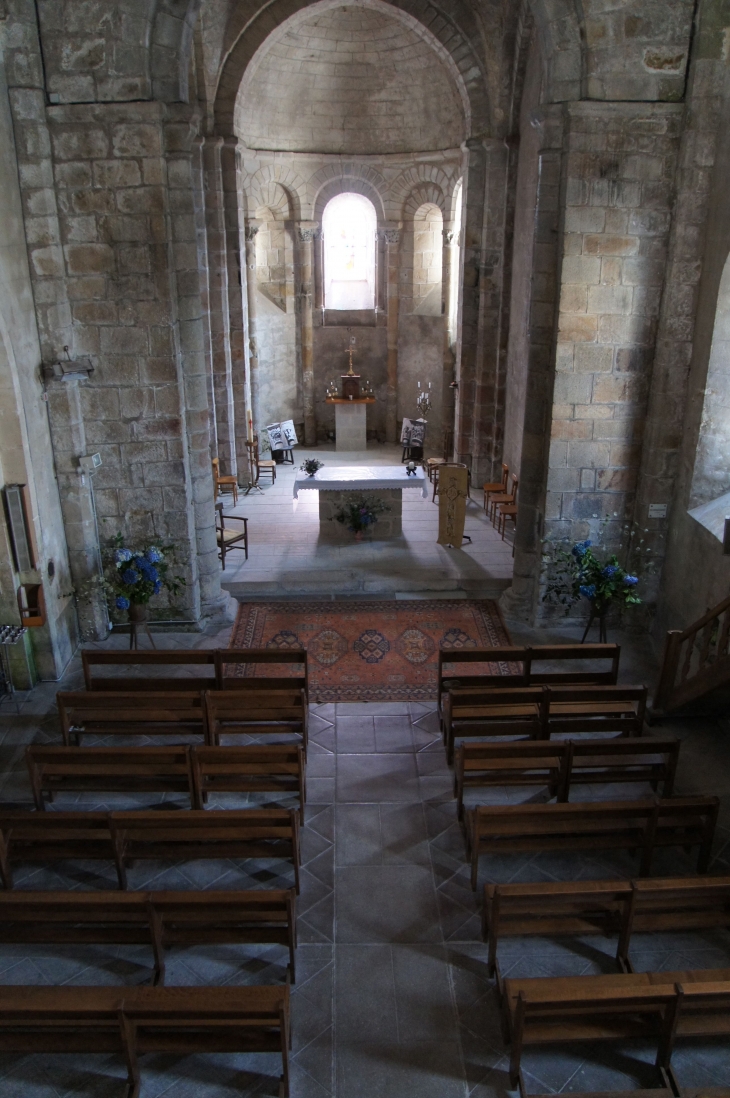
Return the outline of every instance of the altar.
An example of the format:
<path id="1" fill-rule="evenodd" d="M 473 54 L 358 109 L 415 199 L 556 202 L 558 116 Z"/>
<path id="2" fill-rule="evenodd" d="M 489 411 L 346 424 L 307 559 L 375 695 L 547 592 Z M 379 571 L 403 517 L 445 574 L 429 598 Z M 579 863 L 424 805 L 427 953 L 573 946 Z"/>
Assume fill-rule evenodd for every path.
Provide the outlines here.
<path id="1" fill-rule="evenodd" d="M 373 534 L 377 539 L 402 536 L 402 490 L 419 490 L 423 500 L 428 498 L 428 481 L 423 469 L 418 466 L 410 476 L 403 465 L 393 466 L 361 466 L 321 467 L 314 476 L 308 476 L 303 470 L 298 471 L 294 482 L 293 495 L 296 500 L 300 491 L 315 490 L 319 492 L 320 534 L 329 540 L 345 542 L 353 541 L 354 536 L 346 526 L 336 521 L 335 516 L 342 504 L 355 495 L 367 492 L 377 493 L 377 498 L 385 503 L 389 510 L 379 516 L 373 528 Z"/>

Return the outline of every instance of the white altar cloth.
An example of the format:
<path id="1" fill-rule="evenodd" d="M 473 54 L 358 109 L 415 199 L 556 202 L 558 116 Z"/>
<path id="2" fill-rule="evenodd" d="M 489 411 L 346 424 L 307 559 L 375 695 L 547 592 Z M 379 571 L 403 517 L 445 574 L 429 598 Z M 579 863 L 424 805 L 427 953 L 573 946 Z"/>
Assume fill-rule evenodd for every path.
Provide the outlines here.
<path id="1" fill-rule="evenodd" d="M 333 467 L 326 466 L 318 470 L 314 477 L 309 477 L 302 469 L 297 472 L 292 493 L 296 499 L 300 490 L 346 491 L 351 490 L 392 490 L 412 488 L 420 488 L 422 497 L 428 499 L 428 482 L 423 468 L 417 467 L 414 475 L 407 475 L 405 466 L 353 466 Z"/>

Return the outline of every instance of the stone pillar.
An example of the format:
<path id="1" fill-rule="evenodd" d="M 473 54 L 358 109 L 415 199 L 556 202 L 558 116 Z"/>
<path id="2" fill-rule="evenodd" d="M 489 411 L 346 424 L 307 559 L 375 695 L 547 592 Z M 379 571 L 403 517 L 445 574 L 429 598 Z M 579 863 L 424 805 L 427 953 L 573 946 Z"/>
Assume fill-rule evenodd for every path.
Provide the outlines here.
<path id="1" fill-rule="evenodd" d="M 221 463 L 221 472 L 235 475 L 237 467 L 232 381 L 232 361 L 231 357 L 227 246 L 221 156 L 223 138 L 212 137 L 205 140 L 203 148 L 207 241 L 209 302 L 209 319 L 211 336 L 213 405 L 211 412 L 216 431 L 214 446 Z"/>
<path id="2" fill-rule="evenodd" d="M 512 587 L 505 592 L 500 602 L 507 615 L 525 619 L 531 618 L 539 599 L 547 467 L 549 458 L 552 388 L 558 290 L 557 275 L 560 260 L 561 180 L 563 129 L 563 106 L 557 105 L 536 111 L 531 121 L 541 135 L 535 215 L 535 243 L 532 254 L 531 291 L 523 444 L 520 472 L 519 501 L 515 539 L 515 555 Z"/>
<path id="3" fill-rule="evenodd" d="M 245 257 L 245 283 L 243 296 L 244 314 L 244 346 L 246 366 L 247 395 L 249 400 L 246 415 L 246 429 L 249 440 L 253 438 L 252 424 L 255 420 L 258 401 L 258 358 L 255 340 L 251 332 L 251 320 L 255 313 L 256 271 L 256 249 L 255 240 L 260 226 L 257 221 L 249 220 L 244 223 Z"/>
<path id="4" fill-rule="evenodd" d="M 304 423 L 304 444 L 309 447 L 317 445 L 317 429 L 315 408 L 313 326 L 314 278 L 314 243 L 318 235 L 319 226 L 316 222 L 300 221 L 298 228 L 299 260 L 298 283 L 301 361 L 301 377 Z"/>
<path id="5" fill-rule="evenodd" d="M 238 184 L 240 154 L 236 137 L 228 137 L 221 148 L 221 172 L 226 250 L 229 339 L 231 367 L 231 446 L 236 463 L 235 472 L 243 470 L 241 477 L 245 481 L 247 476 L 248 456 L 245 444 L 247 439 L 247 410 L 250 406 L 250 394 L 245 348 L 247 336 L 246 330 L 245 285 L 245 261 L 242 226 L 239 210 L 240 194 Z"/>
<path id="6" fill-rule="evenodd" d="M 453 334 L 451 328 L 452 292 L 451 282 L 452 278 L 453 249 L 454 243 L 458 236 L 459 227 L 454 228 L 453 224 L 445 222 L 443 232 L 442 261 L 442 312 L 444 323 L 443 361 L 442 378 L 442 423 L 443 431 L 453 430 L 454 405 L 453 390 L 450 386 L 454 379 L 454 355 L 452 349 Z M 440 445 L 440 440 L 431 440 L 432 445 Z M 439 447 L 437 456 L 443 456 Z"/>
<path id="7" fill-rule="evenodd" d="M 386 246 L 386 264 L 387 284 L 386 297 L 387 319 L 387 372 L 386 395 L 386 441 L 394 444 L 397 440 L 397 402 L 399 303 L 399 251 L 400 229 L 391 227 L 382 229 L 382 236 Z"/>

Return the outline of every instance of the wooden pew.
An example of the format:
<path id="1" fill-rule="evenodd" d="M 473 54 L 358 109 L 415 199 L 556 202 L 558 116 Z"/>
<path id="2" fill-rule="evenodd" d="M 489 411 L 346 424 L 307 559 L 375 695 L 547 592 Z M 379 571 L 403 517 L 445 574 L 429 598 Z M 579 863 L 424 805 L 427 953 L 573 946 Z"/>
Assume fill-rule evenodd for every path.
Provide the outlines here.
<path id="1" fill-rule="evenodd" d="M 451 689 L 444 695 L 443 706 L 444 737 L 448 763 L 453 762 L 455 738 L 495 736 L 526 737 L 536 740 L 542 738 L 542 732 L 547 719 L 548 695 L 546 687 L 513 687 L 505 689 L 477 690 L 458 688 Z"/>
<path id="2" fill-rule="evenodd" d="M 294 888 L 289 890 L 125 892 L 0 892 L 0 943 L 24 944 L 150 944 L 153 953 L 156 984 L 163 984 L 165 977 L 165 948 L 172 946 L 194 946 L 204 944 L 279 944 L 288 947 L 291 981 L 295 982 L 296 904 Z"/>
<path id="3" fill-rule="evenodd" d="M 151 690 L 158 692 L 186 690 L 191 691 L 200 691 L 218 686 L 215 658 L 215 650 L 188 649 L 184 650 L 128 651 L 105 651 L 90 649 L 81 652 L 85 687 L 87 691 L 136 692 Z M 121 669 L 134 669 L 134 673 L 120 673 L 108 675 L 97 675 L 93 672 L 95 667 Z M 186 669 L 186 674 L 174 674 L 174 668 Z"/>
<path id="4" fill-rule="evenodd" d="M 305 786 L 303 754 L 300 745 L 278 746 L 206 747 L 69 747 L 30 746 L 25 752 L 36 808 L 42 812 L 57 792 L 181 792 L 189 795 L 191 808 L 202 808 L 210 791 L 282 792 L 298 794 L 303 813 Z"/>
<path id="5" fill-rule="evenodd" d="M 205 735 L 205 723 L 201 691 L 163 691 L 154 694 L 150 691 L 59 692 L 57 696 L 63 741 L 67 746 L 73 741 L 78 745 L 83 735 L 93 734 L 98 736 L 119 735 L 180 736 Z"/>
<path id="6" fill-rule="evenodd" d="M 600 784 L 634 782 L 650 783 L 656 789 L 660 781 L 664 783 L 663 796 L 671 795 L 681 741 L 674 739 L 649 739 L 641 737 L 580 742 L 552 740 L 547 742 L 510 741 L 506 743 L 459 743 L 455 753 L 455 791 L 458 817 L 462 819 L 464 790 L 468 787 L 482 787 L 532 785 L 547 786 L 549 793 L 561 802 L 567 802 L 571 784 Z"/>
<path id="7" fill-rule="evenodd" d="M 272 792 L 298 795 L 300 804 L 300 815 L 303 823 L 306 792 L 303 748 L 299 745 L 256 746 L 237 747 L 203 747 L 192 749 L 191 761 L 195 808 L 203 808 L 210 794 L 221 792 Z"/>
<path id="8" fill-rule="evenodd" d="M 471 887 L 476 890 L 479 855 L 484 854 L 520 853 L 555 850 L 620 849 L 641 850 L 640 876 L 649 875 L 653 852 L 657 846 L 699 847 L 697 872 L 703 873 L 707 870 L 719 807 L 718 797 L 680 797 L 667 800 L 643 799 L 632 801 L 612 801 L 584 804 L 552 804 L 505 806 L 479 806 L 466 813 L 467 856 L 471 858 Z"/>
<path id="9" fill-rule="evenodd" d="M 140 1090 L 139 1055 L 149 1052 L 184 1055 L 213 1052 L 280 1052 L 282 1057 L 281 1096 L 289 1095 L 290 995 L 288 986 L 165 987 L 11 986 L 0 986 L 0 1051 L 23 1053 L 117 1053 L 126 1057 L 128 1098 L 138 1098 Z"/>
<path id="10" fill-rule="evenodd" d="M 616 733 L 623 736 L 641 736 L 644 728 L 647 699 L 647 688 L 641 685 L 625 686 L 549 686 L 547 720 L 543 730 L 544 739 L 556 735 L 570 736 L 588 733 L 597 734 Z"/>
<path id="11" fill-rule="evenodd" d="M 154 651 L 115 651 L 81 650 L 85 687 L 87 691 L 161 691 L 221 689 L 278 689 L 301 685 L 308 697 L 307 653 L 303 650 L 266 649 L 197 649 Z M 295 666 L 302 672 L 297 676 L 262 676 L 229 674 L 230 665 L 254 669 L 258 665 L 272 666 L 276 664 Z M 130 670 L 110 675 L 94 674 L 96 667 Z M 174 674 L 175 669 L 180 669 L 182 673 Z"/>
<path id="12" fill-rule="evenodd" d="M 203 698 L 206 726 L 206 742 L 212 746 L 219 746 L 221 735 L 301 734 L 305 757 L 308 743 L 308 706 L 304 690 L 297 686 L 285 690 L 253 689 L 243 692 L 228 690 L 204 692 Z"/>
<path id="13" fill-rule="evenodd" d="M 567 753 L 564 743 L 524 741 L 460 743 L 455 750 L 454 784 L 458 818 L 463 819 L 464 807 L 463 801 L 465 789 L 530 785 L 547 786 L 551 797 L 557 795 L 562 786 L 564 761 Z"/>
<path id="14" fill-rule="evenodd" d="M 497 973 L 497 952 L 500 939 L 507 937 L 545 936 L 617 935 L 616 963 L 621 971 L 633 972 L 629 954 L 632 933 L 693 931 L 714 928 L 730 928 L 730 877 L 692 877 L 623 881 L 545 882 L 485 885 L 482 921 L 482 934 L 489 947 L 489 974 Z"/>
<path id="15" fill-rule="evenodd" d="M 238 810 L 145 811 L 113 812 L 108 815 L 120 888 L 127 889 L 126 864 L 144 859 L 162 860 L 280 858 L 293 861 L 296 892 L 300 889 L 299 815 L 295 809 L 242 809 Z M 38 818 L 52 820 L 58 818 L 61 812 Z"/>
<path id="16" fill-rule="evenodd" d="M 110 860 L 115 863 L 120 889 L 127 889 L 126 865 L 130 861 L 149 858 L 162 860 L 213 859 L 283 858 L 293 861 L 297 893 L 299 889 L 299 819 L 297 809 L 242 809 L 217 811 L 140 811 L 107 813 L 99 812 L 20 812 L 0 814 L 0 870 L 5 888 L 13 888 L 11 864 L 22 862 L 53 862 L 70 859 Z"/>
<path id="17" fill-rule="evenodd" d="M 308 660 L 306 650 L 263 648 L 265 649 L 215 649 L 215 662 L 218 688 L 238 690 L 249 689 L 258 690 L 265 689 L 269 690 L 290 689 L 297 686 L 304 690 L 307 701 L 309 697 Z M 231 674 L 230 668 L 248 668 L 254 671 L 257 666 L 265 666 L 269 668 L 278 664 L 297 668 L 300 674 L 293 676 L 279 675 Z"/>
<path id="18" fill-rule="evenodd" d="M 613 644 L 573 645 L 504 646 L 491 648 L 440 649 L 438 668 L 438 709 L 442 711 L 442 695 L 453 686 L 476 688 L 565 684 L 612 685 L 617 682 L 621 646 Z M 602 669 L 580 667 L 587 661 L 601 661 L 604 665 Z M 546 670 L 541 666 L 546 662 L 565 664 L 560 670 Z M 470 666 L 490 664 L 493 670 L 480 670 L 470 673 Z M 500 674 L 497 667 L 499 663 L 511 665 L 508 674 Z"/>
<path id="19" fill-rule="evenodd" d="M 4 888 L 13 889 L 12 864 L 28 862 L 52 862 L 66 860 L 95 860 L 114 861 L 114 850 L 107 812 L 84 812 L 44 813 L 17 811 L 0 813 L 0 871 Z"/>
<path id="20" fill-rule="evenodd" d="M 192 769 L 191 749 L 185 746 L 173 747 L 159 747 L 155 746 L 111 748 L 107 747 L 64 747 L 30 746 L 26 749 L 26 759 L 36 807 L 40 812 L 45 810 L 47 797 L 52 801 L 56 792 L 142 792 L 146 793 L 181 792 L 189 795 L 193 804 L 195 797 L 195 786 Z"/>
<path id="21" fill-rule="evenodd" d="M 668 798 L 672 795 L 681 744 L 680 740 L 674 738 L 622 737 L 606 740 L 563 741 L 566 750 L 563 774 L 563 781 L 558 797 L 560 801 L 568 802 L 571 785 L 579 784 L 593 784 L 642 782 L 651 784 L 654 790 L 662 783 L 662 798 Z M 552 740 L 555 747 L 561 741 Z"/>
<path id="22" fill-rule="evenodd" d="M 620 1041 L 642 1037 L 652 1039 L 657 1049 L 656 1067 L 666 1073 L 677 1038 L 686 1036 L 705 1037 L 730 1036 L 730 969 L 570 977 L 564 978 L 504 979 L 505 1016 L 511 1040 L 510 1081 L 512 1086 L 521 1086 L 521 1055 L 525 1047 L 581 1041 Z"/>

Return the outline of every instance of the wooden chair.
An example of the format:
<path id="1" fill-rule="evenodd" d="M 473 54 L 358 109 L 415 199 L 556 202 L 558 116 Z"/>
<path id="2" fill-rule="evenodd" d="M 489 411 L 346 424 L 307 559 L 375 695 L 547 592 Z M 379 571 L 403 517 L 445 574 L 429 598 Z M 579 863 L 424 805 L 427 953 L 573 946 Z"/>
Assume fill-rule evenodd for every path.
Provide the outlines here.
<path id="1" fill-rule="evenodd" d="M 288 985 L 219 987 L 79 986 L 0 986 L 0 1052 L 34 1053 L 70 1053 L 78 1057 L 88 1053 L 117 1053 L 125 1058 L 127 1069 L 126 1098 L 140 1098 L 139 1055 L 145 1052 L 184 1055 L 215 1052 L 228 1053 L 279 1052 L 283 1061 L 279 1095 L 289 1096 L 290 994 Z"/>
<path id="2" fill-rule="evenodd" d="M 286 890 L 222 891 L 103 892 L 63 891 L 27 892 L 0 892 L 0 942 L 16 944 L 129 944 L 150 945 L 154 961 L 154 985 L 162 985 L 165 980 L 165 948 L 173 946 L 199 946 L 211 942 L 229 944 L 279 944 L 288 948 L 290 979 L 295 982 L 296 910 L 294 888 Z"/>
<path id="3" fill-rule="evenodd" d="M 484 501 L 484 509 L 486 514 L 489 497 L 494 494 L 506 494 L 509 475 L 509 466 L 503 463 L 502 466 L 502 479 L 498 482 L 487 482 L 483 484 Z"/>
<path id="4" fill-rule="evenodd" d="M 222 563 L 222 569 L 225 570 L 226 555 L 234 548 L 243 549 L 245 553 L 245 559 L 248 560 L 248 542 L 247 517 L 234 515 L 224 515 L 222 503 L 216 503 L 216 536 L 220 559 Z M 243 530 L 226 529 L 225 519 L 243 523 Z"/>
<path id="5" fill-rule="evenodd" d="M 453 432 L 447 428 L 443 433 L 442 457 L 434 457 L 426 459 L 426 469 L 429 481 L 432 481 L 434 472 L 437 467 L 448 462 L 453 448 Z"/>
<path id="6" fill-rule="evenodd" d="M 216 795 L 221 792 L 235 792 L 295 794 L 299 797 L 300 817 L 303 824 L 306 789 L 303 748 L 299 745 L 248 745 L 231 747 L 224 746 L 194 748 L 191 754 L 194 804 L 195 808 L 203 808 L 210 794 Z"/>
<path id="7" fill-rule="evenodd" d="M 272 485 L 276 480 L 276 462 L 272 459 L 261 459 L 259 452 L 259 442 L 258 435 L 255 433 L 253 441 L 246 442 L 253 485 L 258 485 L 260 479 L 262 475 L 270 476 L 272 480 Z"/>
<path id="8" fill-rule="evenodd" d="M 519 478 L 514 474 L 512 474 L 512 480 L 511 489 L 491 495 L 488 501 L 487 508 L 488 517 L 491 519 L 492 523 L 496 526 L 498 515 L 497 508 L 501 505 L 512 505 L 516 503 L 519 482 Z"/>
<path id="9" fill-rule="evenodd" d="M 720 802 L 717 797 L 686 797 L 663 800 L 611 801 L 581 804 L 562 804 L 479 806 L 466 814 L 467 855 L 471 857 L 472 887 L 476 891 L 479 854 L 523 853 L 535 851 L 613 849 L 640 850 L 641 854 L 640 876 L 649 875 L 654 849 L 658 846 L 699 847 L 697 871 L 704 874 L 707 870 Z"/>
<path id="10" fill-rule="evenodd" d="M 511 520 L 515 529 L 518 510 L 517 503 L 513 504 L 502 504 L 498 506 L 497 511 L 498 518 L 497 525 L 498 533 L 501 533 L 501 540 L 505 541 L 506 525 L 507 518 Z"/>
<path id="11" fill-rule="evenodd" d="M 206 730 L 202 692 L 198 690 L 161 691 L 157 692 L 144 688 L 138 691 L 126 691 L 58 692 L 57 697 L 63 741 L 67 746 L 73 741 L 78 745 L 84 735 L 108 736 L 113 735 L 188 736 L 193 735 L 204 736 Z M 130 680 L 130 684 L 138 685 L 136 680 Z"/>
<path id="12" fill-rule="evenodd" d="M 230 488 L 232 492 L 234 507 L 237 503 L 238 490 L 237 475 L 221 475 L 219 458 L 211 459 L 214 483 L 214 498 L 217 498 L 223 488 Z"/>

